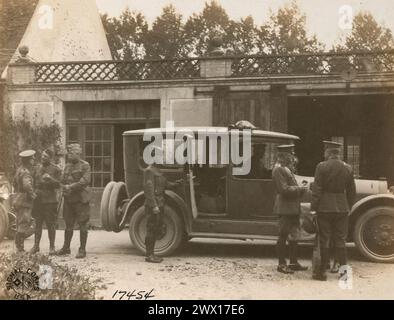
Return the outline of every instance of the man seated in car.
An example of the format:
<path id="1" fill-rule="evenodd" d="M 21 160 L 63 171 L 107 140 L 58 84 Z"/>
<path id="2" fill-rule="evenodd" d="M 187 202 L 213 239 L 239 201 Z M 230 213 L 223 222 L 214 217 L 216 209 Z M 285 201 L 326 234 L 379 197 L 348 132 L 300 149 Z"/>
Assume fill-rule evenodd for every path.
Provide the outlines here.
<path id="1" fill-rule="evenodd" d="M 250 173 L 244 178 L 251 179 L 271 179 L 272 173 L 272 171 L 266 168 L 264 163 L 265 159 L 265 155 L 266 145 L 264 144 L 257 144 L 253 146 L 253 154 L 251 158 L 251 169 Z"/>

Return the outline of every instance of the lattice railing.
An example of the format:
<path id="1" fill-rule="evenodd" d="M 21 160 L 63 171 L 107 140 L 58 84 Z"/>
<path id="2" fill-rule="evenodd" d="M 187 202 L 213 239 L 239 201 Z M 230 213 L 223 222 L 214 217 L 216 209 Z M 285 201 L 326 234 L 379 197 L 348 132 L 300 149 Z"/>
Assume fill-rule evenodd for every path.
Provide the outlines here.
<path id="1" fill-rule="evenodd" d="M 35 81 L 41 83 L 72 82 L 107 81 L 134 81 L 157 80 L 192 79 L 201 78 L 200 70 L 201 64 L 205 59 L 230 59 L 232 63 L 232 77 L 256 77 L 282 75 L 310 75 L 339 74 L 349 72 L 363 73 L 394 72 L 394 50 L 390 51 L 370 52 L 336 53 L 302 54 L 294 55 L 261 55 L 222 57 L 158 60 L 111 61 L 77 62 L 53 63 L 35 63 Z"/>
<path id="2" fill-rule="evenodd" d="M 365 72 L 369 73 L 376 72 L 390 72 L 394 71 L 394 51 L 382 51 L 378 52 L 333 53 L 313 54 L 285 55 L 245 56 L 232 59 L 232 77 L 252 77 L 268 75 L 289 75 L 338 74 L 352 70 L 359 73 Z"/>
<path id="3" fill-rule="evenodd" d="M 106 61 L 84 62 L 48 63 L 42 63 L 36 64 L 35 75 L 36 82 L 75 82 L 98 81 L 122 81 L 145 80 L 185 79 L 197 78 L 200 77 L 200 63 L 199 59 L 178 59 L 176 60 L 147 60 L 125 61 Z"/>

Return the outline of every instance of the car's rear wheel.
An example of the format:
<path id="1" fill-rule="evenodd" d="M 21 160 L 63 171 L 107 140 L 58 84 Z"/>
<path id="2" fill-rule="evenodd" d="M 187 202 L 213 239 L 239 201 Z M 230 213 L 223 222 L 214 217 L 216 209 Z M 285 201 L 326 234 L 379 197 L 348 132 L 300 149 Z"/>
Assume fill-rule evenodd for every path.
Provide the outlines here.
<path id="1" fill-rule="evenodd" d="M 159 239 L 156 241 L 155 248 L 155 254 L 162 256 L 167 256 L 172 254 L 180 247 L 183 242 L 185 231 L 183 222 L 181 218 L 173 208 L 169 206 L 166 206 L 164 211 L 163 222 L 163 232 Z M 129 231 L 130 238 L 133 244 L 142 254 L 146 254 L 145 240 L 148 215 L 145 213 L 144 206 L 140 206 L 132 216 L 130 220 Z"/>
<path id="2" fill-rule="evenodd" d="M 380 206 L 369 209 L 357 219 L 354 230 L 354 240 L 359 251 L 367 258 L 372 261 L 379 262 L 394 262 L 394 208 L 386 206 Z"/>
<path id="3" fill-rule="evenodd" d="M 8 213 L 5 207 L 0 203 L 0 241 L 2 241 L 7 234 L 9 226 Z"/>

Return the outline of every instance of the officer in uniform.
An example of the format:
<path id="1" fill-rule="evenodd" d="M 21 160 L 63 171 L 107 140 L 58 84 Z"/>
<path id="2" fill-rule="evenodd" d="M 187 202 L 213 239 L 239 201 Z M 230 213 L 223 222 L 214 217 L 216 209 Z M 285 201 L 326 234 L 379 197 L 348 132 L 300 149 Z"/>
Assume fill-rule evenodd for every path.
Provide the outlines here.
<path id="1" fill-rule="evenodd" d="M 50 161 L 54 155 L 52 149 L 47 149 L 41 153 L 41 164 L 38 165 L 35 171 L 34 178 L 37 197 L 34 204 L 34 208 L 33 212 L 36 223 L 35 238 L 34 245 L 30 252 L 33 254 L 40 251 L 40 242 L 42 234 L 43 223 L 45 222 L 48 230 L 48 234 L 50 245 L 49 255 L 55 255 L 55 243 L 56 225 L 58 210 L 58 205 L 57 192 L 61 185 L 60 184 L 62 172 L 60 168 Z"/>
<path id="2" fill-rule="evenodd" d="M 64 170 L 62 181 L 63 187 L 64 204 L 63 205 L 63 215 L 66 225 L 64 244 L 61 250 L 56 253 L 59 255 L 71 254 L 70 245 L 73 235 L 74 226 L 76 222 L 79 224 L 80 232 L 80 247 L 76 259 L 86 258 L 86 246 L 88 234 L 88 224 L 90 217 L 89 207 L 90 197 L 91 169 L 89 163 L 81 159 L 82 150 L 79 144 L 72 144 L 68 146 L 68 160 Z"/>
<path id="3" fill-rule="evenodd" d="M 294 152 L 294 145 L 282 145 L 277 147 L 277 160 L 272 173 L 272 177 L 276 188 L 277 194 L 274 207 L 274 213 L 279 215 L 279 238 L 277 244 L 277 249 L 279 261 L 277 271 L 286 274 L 291 274 L 295 271 L 303 271 L 308 269 L 304 267 L 298 262 L 297 255 L 297 241 L 299 236 L 300 226 L 300 213 L 301 215 L 300 201 L 302 196 L 307 189 L 304 187 L 299 187 L 292 171 L 295 159 Z M 287 266 L 286 257 L 286 243 L 289 242 L 290 264 Z"/>
<path id="4" fill-rule="evenodd" d="M 15 241 L 17 252 L 24 252 L 24 240 L 30 228 L 32 216 L 33 203 L 36 197 L 36 194 L 34 190 L 34 182 L 32 172 L 34 164 L 34 155 L 37 153 L 33 150 L 22 151 L 19 155 L 22 163 L 17 170 L 14 182 L 14 187 L 16 195 L 13 202 L 13 206 L 16 212 L 16 227 L 17 229 L 15 237 Z"/>
<path id="5" fill-rule="evenodd" d="M 163 261 L 163 259 L 155 255 L 154 252 L 155 243 L 161 232 L 162 231 L 165 202 L 165 190 L 168 189 L 174 188 L 182 183 L 182 179 L 175 182 L 168 181 L 161 171 L 160 164 L 153 163 L 144 170 L 144 181 L 145 211 L 148 216 L 147 223 L 147 231 L 145 240 L 146 250 L 146 256 L 145 261 L 152 263 L 159 263 Z M 162 154 L 163 150 L 161 148 L 155 147 L 154 151 Z"/>
<path id="6" fill-rule="evenodd" d="M 326 274 L 326 267 L 329 261 L 329 255 L 330 241 L 333 242 L 336 257 L 341 266 L 347 265 L 346 242 L 348 227 L 348 213 L 351 207 L 354 203 L 356 191 L 355 186 L 355 182 L 351 166 L 340 160 L 340 156 L 341 144 L 329 141 L 324 141 L 325 149 L 325 157 L 326 161 L 319 163 L 316 169 L 312 195 L 311 211 L 317 212 L 319 230 L 321 253 L 321 266 L 320 271 L 312 276 L 316 280 L 324 281 L 327 279 Z"/>

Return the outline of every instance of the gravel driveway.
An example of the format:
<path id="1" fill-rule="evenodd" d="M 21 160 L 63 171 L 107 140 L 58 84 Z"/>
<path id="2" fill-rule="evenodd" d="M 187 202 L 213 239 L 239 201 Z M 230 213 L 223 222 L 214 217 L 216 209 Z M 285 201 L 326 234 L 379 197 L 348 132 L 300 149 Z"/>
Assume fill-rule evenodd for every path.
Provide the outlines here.
<path id="1" fill-rule="evenodd" d="M 78 231 L 74 237 L 72 245 L 73 256 L 53 258 L 57 263 L 77 266 L 79 270 L 93 278 L 101 279 L 107 288 L 98 293 L 105 299 L 111 299 L 116 290 L 129 292 L 138 291 L 152 292 L 156 299 L 277 299 L 394 299 L 394 264 L 378 264 L 365 261 L 353 246 L 349 246 L 350 263 L 353 269 L 352 289 L 342 290 L 338 283 L 338 276 L 329 274 L 328 282 L 319 282 L 311 280 L 311 271 L 301 272 L 291 275 L 283 275 L 276 271 L 275 243 L 271 242 L 204 239 L 191 240 L 177 256 L 167 257 L 162 264 L 146 264 L 144 259 L 131 245 L 127 230 L 118 234 L 101 231 L 90 231 L 88 243 L 88 258 L 82 261 L 74 259 L 78 246 Z M 310 267 L 311 246 L 305 245 L 300 248 L 301 262 Z M 13 242 L 6 240 L 0 244 L 0 251 L 13 251 Z M 42 252 L 47 252 L 48 248 L 46 231 L 43 233 Z M 63 232 L 59 231 L 57 235 L 57 249 L 62 246 Z M 24 245 L 29 249 L 34 241 L 29 238 Z"/>

